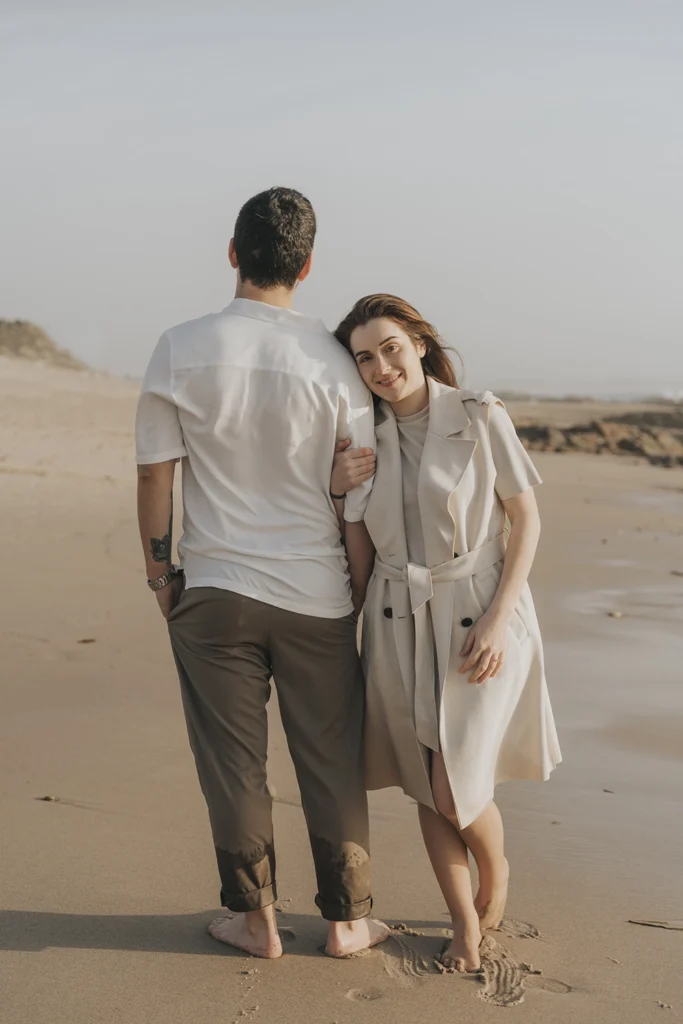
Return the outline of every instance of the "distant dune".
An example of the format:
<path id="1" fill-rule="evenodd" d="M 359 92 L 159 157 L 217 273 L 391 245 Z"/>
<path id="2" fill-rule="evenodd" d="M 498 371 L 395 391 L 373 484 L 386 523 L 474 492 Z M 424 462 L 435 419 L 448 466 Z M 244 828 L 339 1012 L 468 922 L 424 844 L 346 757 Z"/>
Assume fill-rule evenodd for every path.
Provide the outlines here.
<path id="1" fill-rule="evenodd" d="M 19 320 L 12 321 L 0 319 L 0 355 L 40 362 L 63 369 L 86 370 L 87 366 L 67 351 L 58 347 L 45 331 L 31 322 Z"/>

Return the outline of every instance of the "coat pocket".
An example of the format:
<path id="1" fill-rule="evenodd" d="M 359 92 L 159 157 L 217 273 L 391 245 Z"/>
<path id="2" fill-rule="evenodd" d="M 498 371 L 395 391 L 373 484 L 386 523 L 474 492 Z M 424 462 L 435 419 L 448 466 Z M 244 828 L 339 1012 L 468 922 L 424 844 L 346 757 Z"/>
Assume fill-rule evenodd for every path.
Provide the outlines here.
<path id="1" fill-rule="evenodd" d="M 470 617 L 476 620 L 485 614 L 494 598 L 499 584 L 503 564 L 502 560 L 489 569 L 483 571 L 470 578 L 469 582 L 470 594 L 470 606 L 475 612 L 469 611 Z M 508 628 L 520 645 L 529 640 L 530 632 L 525 621 L 524 609 L 520 601 L 512 614 Z"/>
<path id="2" fill-rule="evenodd" d="M 510 621 L 509 628 L 520 644 L 524 643 L 528 640 L 530 635 L 523 618 L 519 611 L 515 608 Z"/>

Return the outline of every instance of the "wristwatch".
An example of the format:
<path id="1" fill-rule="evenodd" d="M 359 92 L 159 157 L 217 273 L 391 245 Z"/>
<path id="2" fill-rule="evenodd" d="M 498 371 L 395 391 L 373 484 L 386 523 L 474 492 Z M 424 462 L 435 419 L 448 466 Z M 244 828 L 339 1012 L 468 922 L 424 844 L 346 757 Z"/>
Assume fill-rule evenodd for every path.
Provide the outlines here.
<path id="1" fill-rule="evenodd" d="M 158 591 L 166 587 L 176 579 L 184 574 L 184 569 L 180 566 L 172 566 L 165 574 L 156 579 L 152 580 L 148 578 L 147 583 L 148 587 L 153 591 Z"/>

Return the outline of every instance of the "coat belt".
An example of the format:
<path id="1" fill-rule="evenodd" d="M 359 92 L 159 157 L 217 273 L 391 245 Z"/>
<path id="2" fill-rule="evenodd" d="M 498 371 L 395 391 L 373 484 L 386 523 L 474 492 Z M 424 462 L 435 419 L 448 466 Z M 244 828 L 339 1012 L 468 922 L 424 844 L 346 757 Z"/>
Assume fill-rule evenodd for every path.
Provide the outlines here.
<path id="1" fill-rule="evenodd" d="M 437 690 L 441 690 L 448 670 L 452 625 L 452 615 L 449 619 L 448 635 L 441 638 L 434 637 L 428 606 L 435 598 L 435 585 L 450 583 L 469 577 L 494 565 L 504 557 L 506 545 L 506 534 L 501 533 L 494 539 L 471 551 L 431 568 L 409 563 L 402 569 L 395 568 L 377 558 L 374 567 L 376 576 L 396 584 L 403 584 L 408 587 L 414 632 L 415 670 L 415 718 L 418 740 L 436 752 L 440 749 L 439 736 L 439 716 L 437 702 Z M 442 659 L 435 659 L 435 645 L 444 653 Z M 394 629 L 400 628 L 394 618 Z"/>

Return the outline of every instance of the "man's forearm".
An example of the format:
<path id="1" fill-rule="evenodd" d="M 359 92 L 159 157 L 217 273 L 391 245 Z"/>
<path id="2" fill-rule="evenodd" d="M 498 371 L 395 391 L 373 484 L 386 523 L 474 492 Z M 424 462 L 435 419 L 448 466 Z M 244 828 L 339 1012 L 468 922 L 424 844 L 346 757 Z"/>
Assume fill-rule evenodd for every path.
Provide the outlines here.
<path id="1" fill-rule="evenodd" d="M 346 522 L 345 527 L 345 542 L 351 585 L 352 599 L 356 613 L 359 614 L 364 603 L 369 580 L 373 570 L 375 555 L 375 550 L 364 522 Z"/>
<path id="2" fill-rule="evenodd" d="M 138 467 L 138 521 L 148 579 L 154 579 L 164 575 L 172 563 L 173 503 L 173 483 L 175 467 L 175 460 L 154 465 Z"/>

